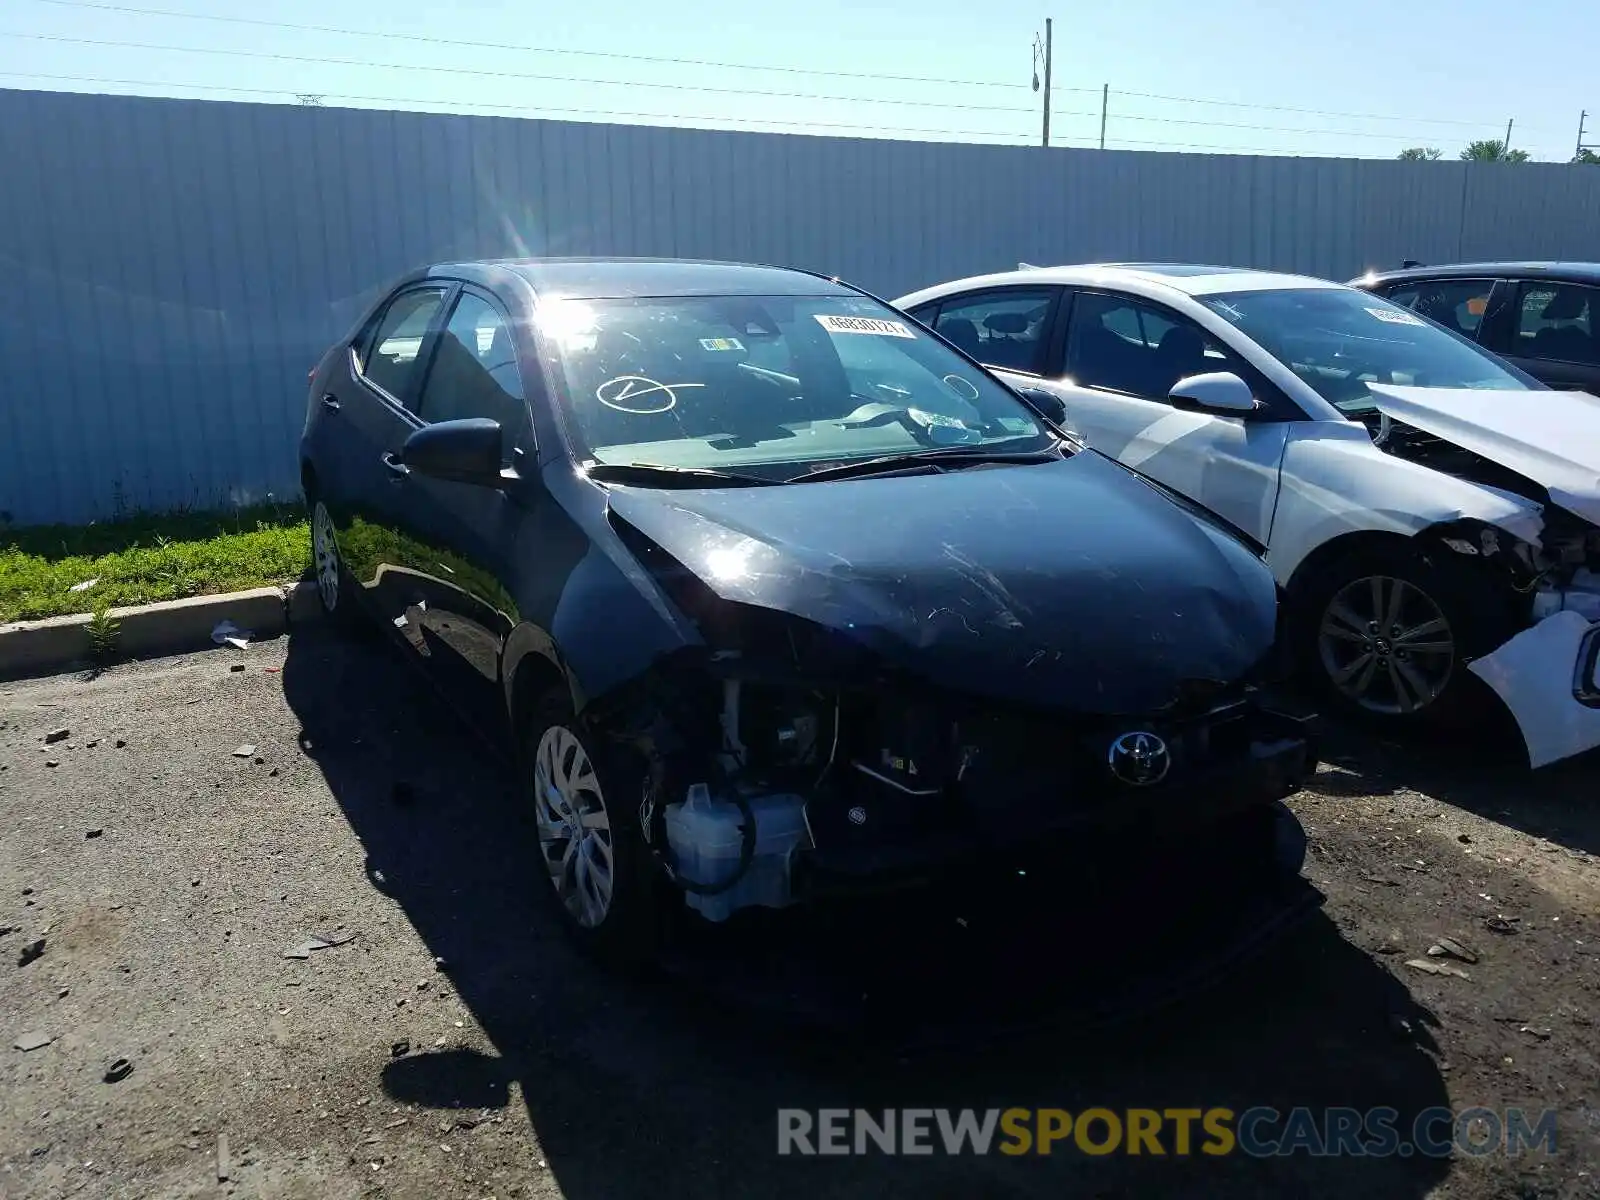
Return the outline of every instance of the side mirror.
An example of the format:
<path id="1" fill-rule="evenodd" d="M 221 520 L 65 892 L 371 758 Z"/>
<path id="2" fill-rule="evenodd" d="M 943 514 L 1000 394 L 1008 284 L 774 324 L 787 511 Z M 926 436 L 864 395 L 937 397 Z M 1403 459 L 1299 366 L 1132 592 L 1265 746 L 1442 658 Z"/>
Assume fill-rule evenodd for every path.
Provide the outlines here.
<path id="1" fill-rule="evenodd" d="M 1244 415 L 1254 412 L 1258 406 L 1249 385 L 1236 374 L 1229 372 L 1210 372 L 1183 378 L 1171 388 L 1168 395 L 1175 407 L 1214 413 L 1221 415 Z"/>
<path id="2" fill-rule="evenodd" d="M 1046 389 L 1021 385 L 1015 389 L 1028 405 L 1050 422 L 1059 427 L 1070 427 L 1068 421 L 1068 412 L 1065 402 L 1057 395 Z"/>
<path id="3" fill-rule="evenodd" d="M 463 418 L 426 426 L 413 432 L 404 443 L 399 458 L 404 465 L 422 475 L 448 481 L 496 487 L 502 483 L 503 437 L 499 422 L 486 418 Z"/>

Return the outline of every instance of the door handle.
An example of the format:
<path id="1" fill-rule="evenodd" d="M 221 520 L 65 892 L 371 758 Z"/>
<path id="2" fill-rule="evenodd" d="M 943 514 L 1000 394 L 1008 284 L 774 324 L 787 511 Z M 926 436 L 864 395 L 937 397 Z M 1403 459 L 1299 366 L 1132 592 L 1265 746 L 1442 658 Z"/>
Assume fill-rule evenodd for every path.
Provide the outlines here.
<path id="1" fill-rule="evenodd" d="M 381 456 L 381 460 L 384 466 L 390 473 L 395 482 L 410 474 L 410 468 L 398 459 L 392 451 L 385 451 Z"/>
<path id="2" fill-rule="evenodd" d="M 337 398 L 333 394 L 327 393 L 321 399 L 321 403 L 323 407 L 331 411 L 338 411 L 341 406 Z"/>

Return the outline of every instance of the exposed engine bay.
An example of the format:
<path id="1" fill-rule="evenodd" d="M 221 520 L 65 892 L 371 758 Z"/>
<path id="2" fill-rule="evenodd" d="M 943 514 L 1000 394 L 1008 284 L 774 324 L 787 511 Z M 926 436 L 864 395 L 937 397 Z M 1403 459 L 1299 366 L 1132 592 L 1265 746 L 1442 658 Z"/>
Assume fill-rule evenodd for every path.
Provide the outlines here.
<path id="1" fill-rule="evenodd" d="M 1439 539 L 1456 552 L 1483 558 L 1506 568 L 1512 586 L 1528 599 L 1528 618 L 1531 624 L 1560 611 L 1575 611 L 1590 621 L 1600 621 L 1600 528 L 1553 502 L 1549 489 L 1523 474 L 1439 436 L 1374 411 L 1361 417 L 1377 447 L 1388 453 L 1450 475 L 1521 496 L 1542 506 L 1543 528 L 1536 546 L 1498 530 L 1465 521 L 1461 529 L 1438 528 Z"/>
<path id="2" fill-rule="evenodd" d="M 616 729 L 648 767 L 639 825 L 659 866 L 701 916 L 719 922 L 748 907 L 778 908 L 819 897 L 928 881 L 985 851 L 1035 850 L 1051 838 L 1082 847 L 1087 837 L 1148 836 L 1151 822 L 1169 834 L 1209 832 L 1236 848 L 1242 872 L 1272 864 L 1277 802 L 1316 769 L 1304 720 L 1265 709 L 1252 686 L 1195 681 L 1163 711 L 1137 718 L 1084 716 L 1002 705 L 984 697 L 956 695 L 887 668 L 838 632 L 777 611 L 721 600 L 698 588 L 686 569 L 676 571 L 675 590 L 694 611 L 711 645 L 684 650 L 607 708 L 629 710 Z"/>

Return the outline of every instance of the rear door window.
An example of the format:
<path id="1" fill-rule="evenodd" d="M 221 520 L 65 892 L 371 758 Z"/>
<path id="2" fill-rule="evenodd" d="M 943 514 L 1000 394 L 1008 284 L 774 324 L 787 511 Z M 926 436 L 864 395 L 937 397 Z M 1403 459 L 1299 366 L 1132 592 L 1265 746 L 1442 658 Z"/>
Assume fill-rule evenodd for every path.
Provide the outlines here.
<path id="1" fill-rule="evenodd" d="M 1516 328 L 1512 345 L 1508 352 L 1517 357 L 1600 366 L 1600 346 L 1596 340 L 1597 319 L 1600 315 L 1600 289 L 1581 285 L 1537 282 L 1526 282 L 1521 285 L 1515 310 Z"/>
<path id="2" fill-rule="evenodd" d="M 408 404 L 417 384 L 421 353 L 426 335 L 440 311 L 446 294 L 444 288 L 425 288 L 403 292 L 392 301 L 382 317 L 360 364 L 364 378 L 402 404 Z"/>

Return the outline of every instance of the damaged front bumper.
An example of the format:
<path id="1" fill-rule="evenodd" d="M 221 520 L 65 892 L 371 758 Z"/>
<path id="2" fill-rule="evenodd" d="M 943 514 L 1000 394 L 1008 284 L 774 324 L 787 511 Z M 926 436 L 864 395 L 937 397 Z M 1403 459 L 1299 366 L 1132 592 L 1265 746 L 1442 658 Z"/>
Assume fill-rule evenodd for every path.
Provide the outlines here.
<path id="1" fill-rule="evenodd" d="M 1496 693 L 1516 721 L 1525 743 L 1531 768 L 1536 768 L 1600 747 L 1600 622 L 1592 623 L 1578 611 L 1563 608 L 1510 639 L 1492 653 L 1470 663 L 1468 668 Z"/>
<path id="2" fill-rule="evenodd" d="M 1291 875 L 1299 873 L 1305 846 L 1293 816 L 1276 802 L 1298 790 L 1316 770 L 1317 756 L 1308 718 L 1246 706 L 1231 716 L 1230 738 L 1219 737 L 1215 726 L 1205 728 L 1206 756 L 1171 733 L 1173 749 L 1190 749 L 1189 759 L 1154 786 L 1129 786 L 1105 771 L 1061 772 L 1043 805 L 1036 788 L 1028 798 L 976 789 L 966 794 L 963 816 L 882 840 L 836 839 L 801 849 L 794 858 L 794 887 L 797 900 L 902 886 L 963 874 L 973 864 L 1019 857 L 1054 859 L 1086 851 L 1092 856 L 1127 848 L 1138 858 L 1138 846 L 1182 845 L 1214 834 L 1235 842 L 1232 854 L 1244 869 Z M 1263 821 L 1273 830 L 1265 841 L 1251 839 Z M 1096 748 L 1106 740 L 1090 733 L 1081 740 Z"/>

